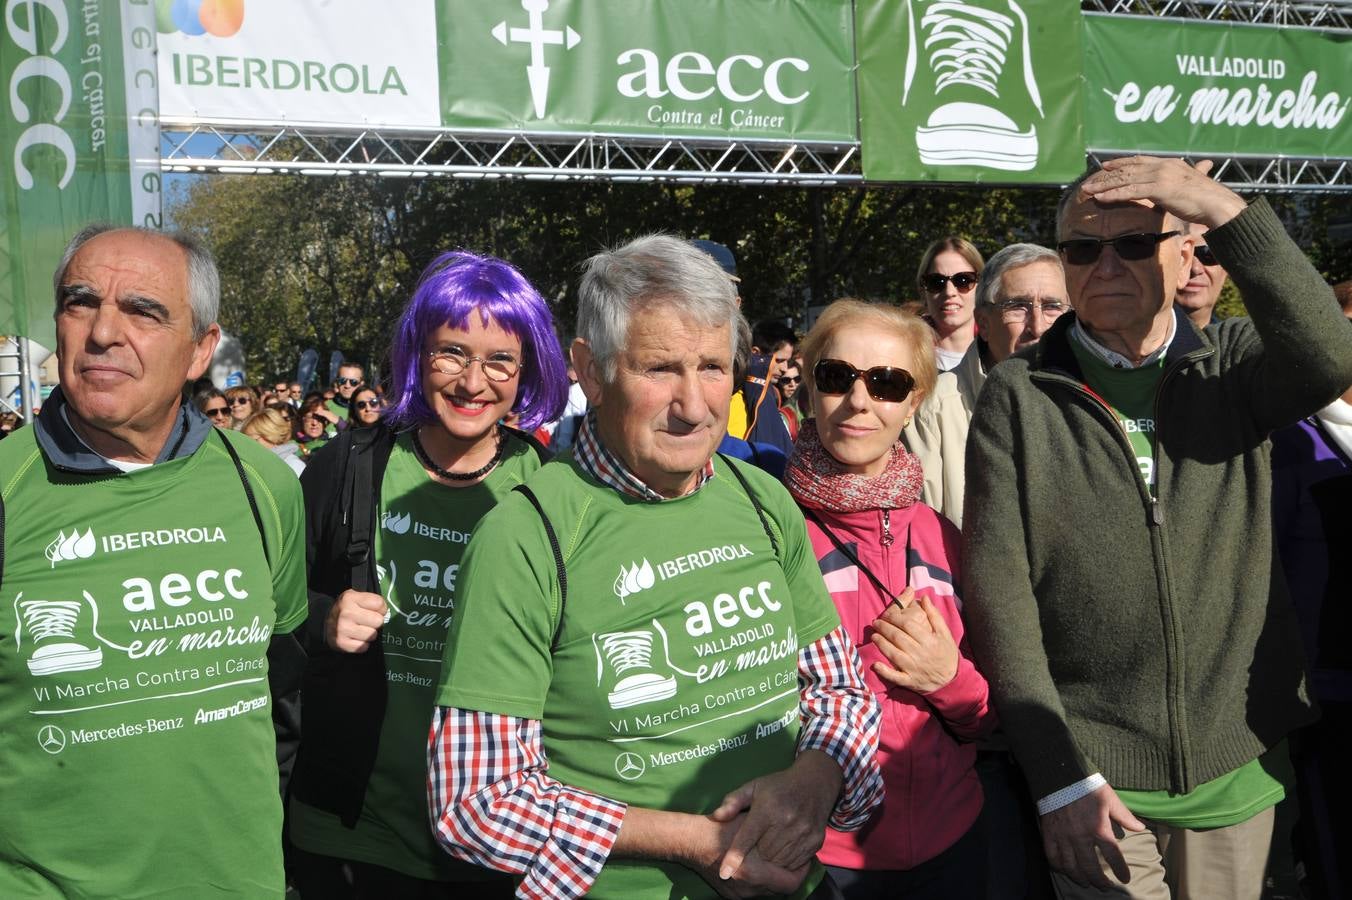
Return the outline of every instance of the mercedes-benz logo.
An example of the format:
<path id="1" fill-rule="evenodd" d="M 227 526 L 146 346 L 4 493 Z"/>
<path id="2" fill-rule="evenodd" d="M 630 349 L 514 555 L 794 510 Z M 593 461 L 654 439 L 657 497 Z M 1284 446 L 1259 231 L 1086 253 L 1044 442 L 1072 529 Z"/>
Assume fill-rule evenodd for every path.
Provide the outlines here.
<path id="1" fill-rule="evenodd" d="M 38 732 L 38 741 L 41 748 L 48 753 L 54 755 L 63 751 L 66 745 L 66 735 L 62 729 L 54 725 L 45 725 Z"/>
<path id="2" fill-rule="evenodd" d="M 629 752 L 624 752 L 617 757 L 615 763 L 615 769 L 618 775 L 625 780 L 632 781 L 642 776 L 645 770 L 645 764 L 639 755 Z"/>

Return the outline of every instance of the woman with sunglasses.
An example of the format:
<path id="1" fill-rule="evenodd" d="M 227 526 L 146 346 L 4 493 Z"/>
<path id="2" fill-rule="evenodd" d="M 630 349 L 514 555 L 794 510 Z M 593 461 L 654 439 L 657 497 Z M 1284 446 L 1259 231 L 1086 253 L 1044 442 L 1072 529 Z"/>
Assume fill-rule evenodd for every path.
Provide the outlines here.
<path id="1" fill-rule="evenodd" d="M 231 422 L 231 427 L 238 430 L 242 425 L 257 409 L 258 405 L 252 389 L 246 386 L 236 386 L 225 389 L 224 395 L 230 410 Z"/>
<path id="2" fill-rule="evenodd" d="M 499 259 L 459 252 L 444 254 L 428 266 L 397 324 L 391 351 L 391 405 L 386 416 L 370 426 L 347 428 L 312 458 L 302 479 L 306 502 L 310 600 L 309 659 L 303 685 L 305 727 L 292 784 L 290 831 L 297 853 L 297 882 L 304 897 L 508 897 L 514 892 L 511 878 L 455 860 L 438 847 L 427 820 L 427 741 L 446 632 L 454 609 L 460 558 L 481 517 L 543 464 L 545 452 L 528 434 L 499 424 L 513 410 L 523 429 L 533 430 L 561 413 L 569 385 L 547 303 L 516 269 Z M 352 875 L 350 887 L 340 874 L 345 866 Z M 511 678 L 507 673 L 485 673 L 486 678 Z"/>
<path id="3" fill-rule="evenodd" d="M 958 366 L 975 338 L 975 289 L 983 264 L 982 256 L 972 243 L 962 237 L 948 236 L 931 244 L 922 257 L 917 273 L 917 285 L 936 333 L 935 344 L 936 362 L 940 371 L 948 371 Z"/>
<path id="4" fill-rule="evenodd" d="M 349 402 L 348 417 L 348 428 L 360 428 L 372 426 L 378 422 L 382 411 L 380 398 L 375 389 L 363 383 L 354 390 Z"/>
<path id="5" fill-rule="evenodd" d="M 888 897 L 915 898 L 984 897 L 988 841 L 978 820 L 983 802 L 972 743 L 995 727 L 986 682 L 971 661 L 958 611 L 959 530 L 919 500 L 923 477 L 919 460 L 899 443 L 899 434 L 937 378 L 931 330 L 919 317 L 893 307 L 840 299 L 825 311 L 801 346 L 814 418 L 804 422 L 785 474 L 786 485 L 805 513 L 813 548 L 842 621 L 855 640 L 868 682 L 882 709 L 879 758 L 887 793 L 873 820 L 857 832 L 828 831 L 820 855 L 847 900 Z"/>

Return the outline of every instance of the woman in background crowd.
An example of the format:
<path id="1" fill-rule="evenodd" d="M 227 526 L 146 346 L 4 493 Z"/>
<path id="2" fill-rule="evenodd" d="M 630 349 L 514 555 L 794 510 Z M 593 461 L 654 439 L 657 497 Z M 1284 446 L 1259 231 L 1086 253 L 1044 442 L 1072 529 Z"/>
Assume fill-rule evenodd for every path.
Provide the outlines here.
<path id="1" fill-rule="evenodd" d="M 377 423 L 381 417 L 382 409 L 382 401 L 375 389 L 363 383 L 355 389 L 349 402 L 348 423 L 349 428 L 369 427 Z"/>
<path id="2" fill-rule="evenodd" d="M 258 410 L 258 404 L 252 389 L 246 386 L 236 386 L 225 389 L 224 395 L 230 410 L 231 420 L 231 427 L 238 430 L 246 420 Z"/>
<path id="3" fill-rule="evenodd" d="M 982 256 L 972 243 L 962 237 L 948 236 L 931 244 L 921 259 L 917 274 L 917 285 L 936 334 L 934 354 L 939 371 L 948 371 L 958 365 L 975 337 L 975 289 L 983 264 Z"/>
<path id="4" fill-rule="evenodd" d="M 270 408 L 263 410 L 247 419 L 239 430 L 270 450 L 285 462 L 298 476 L 303 472 L 305 465 L 299 455 L 299 447 L 291 438 L 291 430 L 287 420 L 279 411 Z"/>
<path id="5" fill-rule="evenodd" d="M 525 433 L 559 416 L 569 387 L 548 304 L 517 270 L 502 260 L 461 252 L 444 254 L 428 267 L 398 323 L 391 351 L 390 410 L 382 422 L 347 429 L 314 458 L 302 480 L 306 501 L 311 619 L 307 628 L 310 658 L 303 686 L 305 727 L 293 781 L 290 828 L 298 853 L 297 881 L 305 898 L 386 897 L 511 897 L 514 887 L 510 877 L 454 860 L 437 845 L 427 818 L 427 741 L 446 632 L 454 608 L 456 579 L 465 540 L 485 513 L 544 463 L 544 450 Z M 511 412 L 518 414 L 522 432 L 499 424 Z"/>
<path id="6" fill-rule="evenodd" d="M 982 790 L 975 769 L 975 741 L 995 727 L 986 681 L 970 659 L 959 614 L 960 536 L 957 528 L 919 500 L 923 477 L 919 460 L 899 443 L 900 432 L 936 379 L 932 331 L 920 318 L 892 307 L 841 299 L 825 311 L 801 346 L 814 418 L 804 422 L 785 474 L 786 485 L 805 513 L 813 549 L 844 624 L 856 641 L 867 679 L 882 707 L 879 758 L 887 793 L 873 820 L 857 833 L 828 831 L 820 855 L 847 900 L 870 898 L 981 898 L 985 893 L 988 839 L 981 826 Z"/>

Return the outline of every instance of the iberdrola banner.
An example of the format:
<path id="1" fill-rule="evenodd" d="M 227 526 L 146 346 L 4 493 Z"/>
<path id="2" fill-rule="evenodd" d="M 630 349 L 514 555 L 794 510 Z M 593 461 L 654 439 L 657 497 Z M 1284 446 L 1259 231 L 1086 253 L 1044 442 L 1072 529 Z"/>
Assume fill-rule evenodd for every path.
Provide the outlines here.
<path id="1" fill-rule="evenodd" d="M 856 0 L 859 110 L 863 171 L 867 180 L 1022 183 L 1065 183 L 1084 171 L 1081 86 L 1081 15 L 1076 0 Z"/>
<path id="2" fill-rule="evenodd" d="M 1348 116 L 1352 87 L 1352 33 L 1285 27 L 1280 28 L 1101 15 L 1085 16 L 1086 140 L 1090 149 L 1183 152 L 1194 156 L 1209 154 L 1281 155 L 1322 158 L 1352 157 L 1352 117 Z"/>
<path id="3" fill-rule="evenodd" d="M 67 239 L 93 221 L 158 226 L 160 214 L 159 135 L 156 96 L 154 5 L 148 0 L 93 3 L 74 0 L 5 3 L 0 41 L 0 78 L 5 87 L 3 111 L 0 115 L 0 316 L 0 332 L 27 337 L 48 348 L 55 348 L 52 277 Z"/>

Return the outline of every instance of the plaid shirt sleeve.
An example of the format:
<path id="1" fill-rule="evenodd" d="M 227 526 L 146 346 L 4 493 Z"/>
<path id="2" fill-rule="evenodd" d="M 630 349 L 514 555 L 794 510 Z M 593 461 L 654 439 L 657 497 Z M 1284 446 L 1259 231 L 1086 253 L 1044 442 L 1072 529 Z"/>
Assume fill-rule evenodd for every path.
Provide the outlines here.
<path id="1" fill-rule="evenodd" d="M 523 876 L 516 891 L 520 898 L 579 898 L 587 893 L 608 857 L 628 806 L 566 785 L 547 777 L 548 763 L 542 747 L 540 723 L 536 720 L 436 706 L 429 736 L 429 811 L 435 839 L 453 856 L 477 865 Z"/>
<path id="2" fill-rule="evenodd" d="M 862 678 L 860 659 L 843 625 L 800 651 L 798 658 L 801 729 L 797 752 L 814 749 L 824 752 L 840 765 L 843 775 L 842 790 L 828 823 L 839 831 L 855 831 L 866 823 L 875 807 L 881 803 L 884 791 L 877 755 L 881 710 Z"/>

